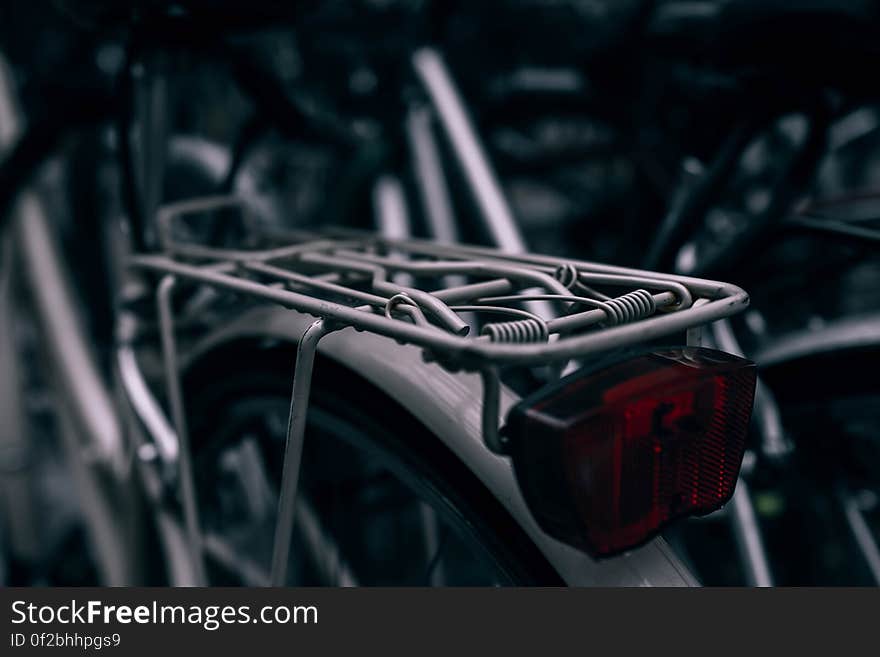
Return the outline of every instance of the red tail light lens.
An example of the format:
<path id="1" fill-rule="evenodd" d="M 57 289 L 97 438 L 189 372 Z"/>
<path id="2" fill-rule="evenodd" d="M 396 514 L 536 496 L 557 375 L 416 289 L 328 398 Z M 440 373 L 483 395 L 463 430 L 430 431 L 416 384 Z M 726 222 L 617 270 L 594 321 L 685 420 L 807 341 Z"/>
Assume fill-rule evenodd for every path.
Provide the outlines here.
<path id="1" fill-rule="evenodd" d="M 510 412 L 505 429 L 519 484 L 534 516 L 546 532 L 593 555 L 608 556 L 644 543 L 676 517 L 705 514 L 718 508 L 732 497 L 742 459 L 755 389 L 756 373 L 754 363 L 726 353 L 702 348 L 685 347 L 654 352 L 587 375 L 576 373 L 524 400 Z"/>

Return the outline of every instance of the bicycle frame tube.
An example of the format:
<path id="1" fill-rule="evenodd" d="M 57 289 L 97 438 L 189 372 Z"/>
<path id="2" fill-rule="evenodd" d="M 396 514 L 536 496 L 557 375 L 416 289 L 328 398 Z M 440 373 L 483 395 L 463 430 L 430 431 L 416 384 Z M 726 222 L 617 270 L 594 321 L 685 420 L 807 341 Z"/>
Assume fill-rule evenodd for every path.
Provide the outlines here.
<path id="1" fill-rule="evenodd" d="M 811 328 L 793 332 L 780 336 L 758 350 L 754 355 L 754 359 L 764 367 L 770 369 L 794 361 L 852 349 L 864 349 L 880 347 L 880 313 L 873 313 L 835 320 L 818 329 Z"/>
<path id="2" fill-rule="evenodd" d="M 526 246 L 508 203 L 481 144 L 443 59 L 437 51 L 426 47 L 413 55 L 413 67 L 436 110 L 439 119 L 449 139 L 458 162 L 464 172 L 466 180 L 478 204 L 485 228 L 491 237 L 491 241 L 503 251 L 513 253 L 525 252 Z"/>
<path id="3" fill-rule="evenodd" d="M 121 481 L 126 459 L 122 430 L 111 394 L 102 379 L 79 324 L 62 261 L 52 238 L 51 231 L 42 203 L 29 191 L 21 195 L 17 208 L 16 238 L 38 321 L 43 332 L 50 366 L 55 376 L 63 419 L 62 428 L 70 464 L 83 500 L 82 507 L 93 546 L 99 556 L 99 570 L 105 583 L 118 585 L 133 582 L 138 566 L 135 556 L 129 548 L 125 518 L 130 517 L 123 503 L 111 505 L 109 501 L 124 502 L 126 496 L 108 495 L 98 471 L 111 475 L 110 487 Z"/>
<path id="4" fill-rule="evenodd" d="M 36 320 L 44 336 L 49 365 L 55 378 L 62 437 L 67 450 L 72 474 L 79 489 L 87 533 L 97 556 L 99 576 L 104 583 L 117 585 L 134 582 L 138 568 L 137 557 L 131 549 L 125 519 L 131 517 L 127 506 L 132 500 L 129 495 L 108 495 L 106 487 L 115 485 L 124 466 L 125 455 L 121 428 L 110 391 L 100 376 L 99 369 L 82 331 L 68 284 L 69 276 L 58 250 L 44 204 L 31 188 L 21 190 L 9 211 L 13 221 L 8 236 L 14 241 L 26 283 L 32 296 Z M 0 149 L 5 151 L 18 136 L 21 114 L 5 59 L 0 54 Z M 0 235 L 0 244 L 6 239 L 7 235 Z"/>

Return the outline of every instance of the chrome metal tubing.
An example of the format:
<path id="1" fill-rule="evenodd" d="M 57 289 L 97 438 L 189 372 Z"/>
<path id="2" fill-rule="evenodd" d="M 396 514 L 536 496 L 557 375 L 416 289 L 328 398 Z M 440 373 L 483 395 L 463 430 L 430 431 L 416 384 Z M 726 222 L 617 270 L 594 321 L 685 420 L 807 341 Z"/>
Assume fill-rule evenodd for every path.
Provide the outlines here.
<path id="1" fill-rule="evenodd" d="M 431 129 L 431 111 L 426 107 L 411 107 L 408 112 L 406 122 L 406 133 L 412 153 L 417 185 L 428 226 L 428 231 L 431 238 L 444 243 L 456 243 L 459 239 L 459 231 L 456 223 L 438 147 Z"/>
<path id="2" fill-rule="evenodd" d="M 873 531 L 865 518 L 857 498 L 840 488 L 836 493 L 839 502 L 843 509 L 845 518 L 852 537 L 858 548 L 864 563 L 870 573 L 875 585 L 880 586 L 880 547 L 874 537 Z"/>
<path id="3" fill-rule="evenodd" d="M 749 487 L 741 476 L 738 480 L 731 504 L 733 512 L 729 515 L 741 561 L 746 571 L 746 581 L 749 586 L 766 587 L 773 587 L 773 580 L 758 521 L 751 498 Z"/>
<path id="4" fill-rule="evenodd" d="M 423 48 L 413 55 L 413 64 L 415 71 L 426 91 L 451 144 L 454 153 L 465 174 L 465 178 L 479 206 L 485 227 L 495 245 L 504 252 L 519 253 L 526 250 L 526 246 L 508 203 L 469 118 L 459 93 L 440 54 L 431 48 Z"/>
<path id="5" fill-rule="evenodd" d="M 505 442 L 499 432 L 500 416 L 500 378 L 497 368 L 488 367 L 481 370 L 481 375 L 483 386 L 482 428 L 484 442 L 491 451 L 497 454 L 505 454 Z"/>
<path id="6" fill-rule="evenodd" d="M 333 327 L 323 320 L 318 320 L 309 326 L 300 338 L 297 351 L 283 465 L 281 489 L 279 499 L 278 515 L 276 523 L 270 580 L 271 586 L 284 586 L 286 579 L 296 510 L 297 494 L 309 399 L 314 361 L 320 339 L 332 331 Z"/>
<path id="7" fill-rule="evenodd" d="M 462 361 L 462 365 L 476 370 L 484 363 L 538 365 L 581 357 L 636 342 L 646 341 L 740 312 L 748 306 L 748 295 L 739 288 L 721 283 L 693 279 L 696 290 L 711 296 L 711 300 L 702 306 L 668 314 L 659 314 L 637 322 L 572 336 L 546 344 L 511 344 L 493 343 L 453 334 L 435 327 L 418 326 L 312 296 L 259 283 L 209 267 L 193 265 L 163 256 L 135 256 L 129 262 L 136 267 L 171 274 L 275 303 L 319 317 L 330 318 L 343 324 L 421 346 L 430 350 L 444 351 L 448 357 Z"/>
<path id="8" fill-rule="evenodd" d="M 201 585 L 206 584 L 203 551 L 203 542 L 199 517 L 197 495 L 194 478 L 191 448 L 181 386 L 172 307 L 172 299 L 176 279 L 172 276 L 165 276 L 159 284 L 157 300 L 167 393 L 172 419 L 176 430 L 178 446 L 178 474 L 186 532 L 193 563 L 195 568 L 194 579 Z"/>

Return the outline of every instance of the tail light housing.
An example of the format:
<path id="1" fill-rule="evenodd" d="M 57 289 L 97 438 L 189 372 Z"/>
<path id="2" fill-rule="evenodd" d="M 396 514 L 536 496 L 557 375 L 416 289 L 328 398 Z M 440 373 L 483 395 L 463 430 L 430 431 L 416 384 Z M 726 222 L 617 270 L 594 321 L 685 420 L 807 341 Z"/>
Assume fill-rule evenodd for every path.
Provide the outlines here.
<path id="1" fill-rule="evenodd" d="M 652 352 L 591 373 L 576 373 L 520 402 L 508 415 L 505 432 L 519 485 L 536 520 L 547 533 L 596 557 L 609 556 L 642 544 L 677 517 L 706 514 L 722 506 L 733 494 L 743 456 L 755 390 L 756 370 L 754 363 L 723 352 L 703 348 L 683 347 Z"/>

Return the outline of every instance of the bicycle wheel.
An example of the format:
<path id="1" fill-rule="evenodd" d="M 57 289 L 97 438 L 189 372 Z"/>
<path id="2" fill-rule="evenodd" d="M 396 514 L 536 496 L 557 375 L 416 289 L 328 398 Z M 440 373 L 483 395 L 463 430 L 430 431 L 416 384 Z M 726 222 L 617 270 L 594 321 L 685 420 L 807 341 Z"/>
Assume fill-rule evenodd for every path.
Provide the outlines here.
<path id="1" fill-rule="evenodd" d="M 395 402 L 346 369 L 320 358 L 315 368 L 301 473 L 289 583 L 301 585 L 433 585 L 561 584 L 561 580 L 527 536 L 477 478 L 430 432 Z M 295 350 L 289 346 L 260 351 L 240 345 L 192 371 L 185 379 L 198 493 L 211 584 L 265 584 L 270 560 Z"/>

